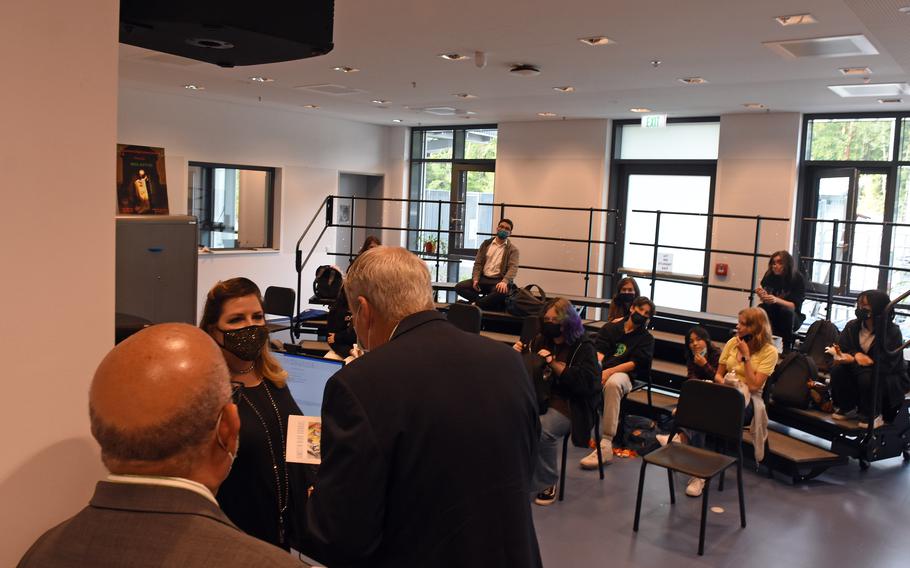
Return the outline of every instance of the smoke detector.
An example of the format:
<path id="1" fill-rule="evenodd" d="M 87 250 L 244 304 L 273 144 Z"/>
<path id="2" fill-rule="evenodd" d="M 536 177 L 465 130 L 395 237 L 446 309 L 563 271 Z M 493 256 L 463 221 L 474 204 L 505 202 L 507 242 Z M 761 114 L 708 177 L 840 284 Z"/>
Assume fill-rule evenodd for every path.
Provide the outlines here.
<path id="1" fill-rule="evenodd" d="M 528 77 L 539 75 L 541 73 L 540 69 L 536 66 L 528 64 L 515 64 L 510 69 L 510 73 L 521 76 Z"/>

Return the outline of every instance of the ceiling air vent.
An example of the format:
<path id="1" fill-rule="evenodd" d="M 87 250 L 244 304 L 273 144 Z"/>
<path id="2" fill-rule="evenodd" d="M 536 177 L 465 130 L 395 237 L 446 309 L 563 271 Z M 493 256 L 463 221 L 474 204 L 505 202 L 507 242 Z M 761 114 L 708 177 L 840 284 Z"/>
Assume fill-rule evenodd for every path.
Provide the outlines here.
<path id="1" fill-rule="evenodd" d="M 294 87 L 297 89 L 306 90 L 322 94 L 331 95 L 347 95 L 366 92 L 365 91 L 336 84 L 318 84 L 316 85 L 307 85 Z"/>
<path id="2" fill-rule="evenodd" d="M 762 43 L 767 47 L 783 57 L 788 58 L 821 57 L 823 58 L 865 55 L 875 55 L 879 53 L 864 35 L 851 35 L 849 36 L 841 36 L 769 42 Z"/>
<path id="3" fill-rule="evenodd" d="M 910 86 L 906 83 L 863 83 L 861 84 L 837 85 L 827 87 L 841 97 L 872 97 L 887 98 L 898 97 L 905 94 L 910 94 Z"/>

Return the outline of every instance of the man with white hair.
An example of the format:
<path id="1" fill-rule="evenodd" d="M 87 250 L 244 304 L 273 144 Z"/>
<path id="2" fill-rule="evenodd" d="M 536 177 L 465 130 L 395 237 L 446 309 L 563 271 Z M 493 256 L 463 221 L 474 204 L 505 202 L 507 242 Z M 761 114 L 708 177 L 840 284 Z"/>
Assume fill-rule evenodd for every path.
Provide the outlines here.
<path id="1" fill-rule="evenodd" d="M 89 398 L 91 431 L 101 448 L 101 458 L 111 475 L 99 482 L 89 505 L 73 517 L 42 535 L 21 560 L 20 568 L 70 566 L 286 567 L 304 566 L 287 552 L 243 533 L 223 514 L 214 496 L 228 472 L 238 450 L 240 422 L 236 405 L 232 404 L 228 370 L 220 349 L 204 331 L 187 324 L 160 324 L 141 331 L 116 346 L 99 365 L 92 382 Z"/>
<path id="2" fill-rule="evenodd" d="M 533 388 L 518 354 L 507 346 L 456 328 L 434 309 L 429 273 L 423 261 L 402 248 L 377 247 L 361 255 L 346 278 L 345 289 L 353 315 L 353 324 L 366 354 L 338 372 L 326 384 L 322 414 L 322 462 L 314 492 L 307 503 L 308 554 L 330 566 L 409 566 L 536 567 L 542 565 L 530 510 L 530 484 L 540 425 Z"/>

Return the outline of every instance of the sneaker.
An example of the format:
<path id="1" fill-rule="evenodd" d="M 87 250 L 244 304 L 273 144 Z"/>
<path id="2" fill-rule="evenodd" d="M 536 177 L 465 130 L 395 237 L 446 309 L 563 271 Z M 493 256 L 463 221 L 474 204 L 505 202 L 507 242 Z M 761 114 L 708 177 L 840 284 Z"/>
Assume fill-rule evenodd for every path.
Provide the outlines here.
<path id="1" fill-rule="evenodd" d="M 607 465 L 612 462 L 613 454 L 612 442 L 607 440 L 602 439 L 600 442 L 602 464 Z M 580 460 L 580 465 L 582 469 L 598 469 L 597 452 L 595 449 L 587 456 Z"/>
<path id="2" fill-rule="evenodd" d="M 657 440 L 661 447 L 666 446 L 669 442 L 669 434 L 657 434 L 656 436 L 656 440 Z"/>
<path id="3" fill-rule="evenodd" d="M 836 420 L 851 420 L 856 418 L 858 414 L 857 407 L 845 412 L 837 408 L 833 414 L 832 412 L 832 418 Z"/>
<path id="4" fill-rule="evenodd" d="M 876 429 L 881 428 L 884 424 L 882 416 L 879 415 L 874 418 L 873 428 Z M 861 418 L 858 423 L 858 427 L 861 429 L 867 429 L 869 425 L 868 418 Z"/>
<path id="5" fill-rule="evenodd" d="M 702 495 L 704 488 L 705 484 L 705 480 L 697 477 L 691 477 L 685 492 L 687 496 L 694 497 L 698 497 Z"/>
<path id="6" fill-rule="evenodd" d="M 538 493 L 534 501 L 537 505 L 546 506 L 551 504 L 556 501 L 557 497 L 557 487 L 555 484 L 544 489 L 542 492 Z"/>

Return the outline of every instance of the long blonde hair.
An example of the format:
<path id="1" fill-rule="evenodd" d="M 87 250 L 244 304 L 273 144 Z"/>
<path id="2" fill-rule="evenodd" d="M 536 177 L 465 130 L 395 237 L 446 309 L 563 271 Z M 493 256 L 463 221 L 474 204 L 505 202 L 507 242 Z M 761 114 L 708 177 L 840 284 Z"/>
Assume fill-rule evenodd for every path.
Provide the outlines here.
<path id="1" fill-rule="evenodd" d="M 205 332 L 211 334 L 222 314 L 224 304 L 229 300 L 250 295 L 255 295 L 262 309 L 264 304 L 260 290 L 255 283 L 243 276 L 217 282 L 208 293 L 199 326 Z M 284 387 L 286 383 L 287 373 L 271 354 L 268 342 L 266 342 L 254 362 L 254 369 L 262 378 L 267 379 L 280 388 Z"/>
<path id="2" fill-rule="evenodd" d="M 752 339 L 748 343 L 751 352 L 755 353 L 772 342 L 772 335 L 770 323 L 766 313 L 763 308 L 753 307 L 740 310 L 739 315 L 745 319 L 747 329 L 746 332 L 752 335 Z"/>

